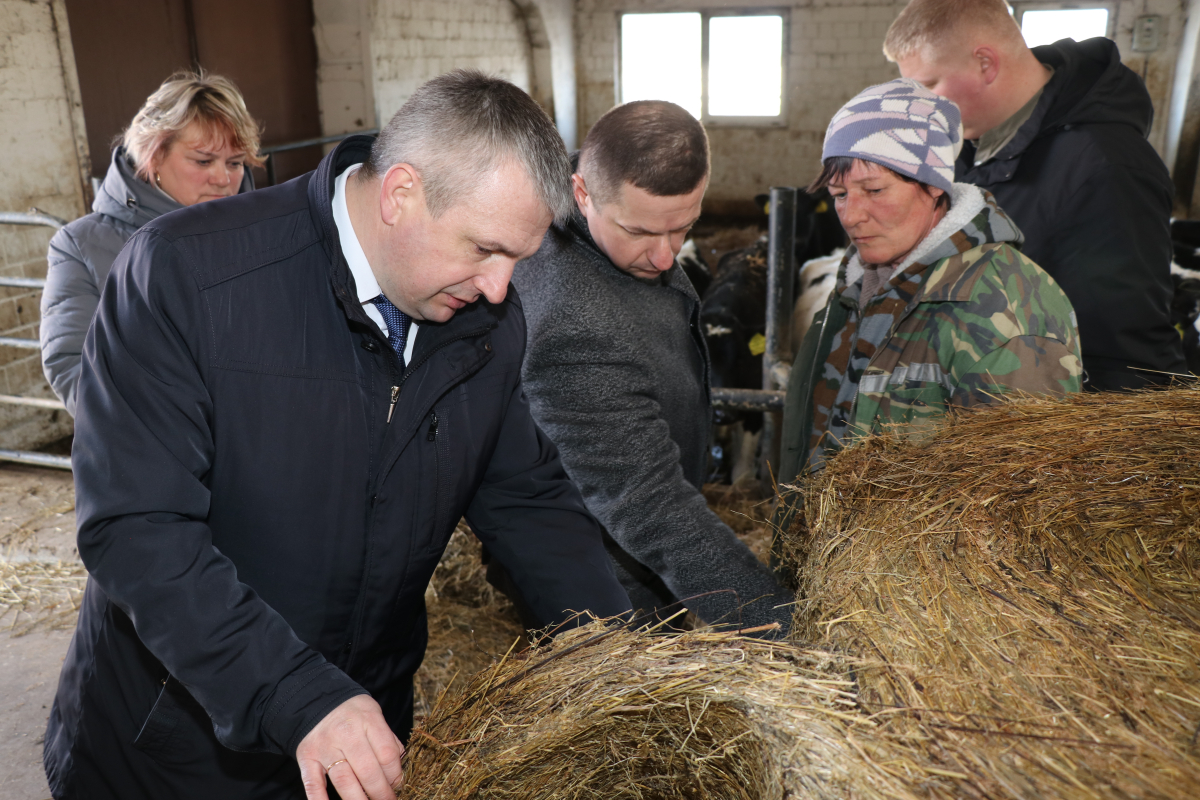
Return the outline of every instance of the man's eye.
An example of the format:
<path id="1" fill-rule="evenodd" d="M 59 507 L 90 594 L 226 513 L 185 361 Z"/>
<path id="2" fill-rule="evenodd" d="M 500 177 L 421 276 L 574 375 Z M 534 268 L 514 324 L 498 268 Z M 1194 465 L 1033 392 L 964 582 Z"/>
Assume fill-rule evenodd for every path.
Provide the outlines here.
<path id="1" fill-rule="evenodd" d="M 492 255 L 492 251 L 489 250 L 478 245 L 476 245 L 475 248 L 478 255 L 485 257 Z"/>

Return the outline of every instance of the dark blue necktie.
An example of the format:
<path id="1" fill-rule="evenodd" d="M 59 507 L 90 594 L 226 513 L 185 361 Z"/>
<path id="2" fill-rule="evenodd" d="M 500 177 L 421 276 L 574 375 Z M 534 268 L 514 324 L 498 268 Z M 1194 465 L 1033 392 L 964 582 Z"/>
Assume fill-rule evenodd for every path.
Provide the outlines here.
<path id="1" fill-rule="evenodd" d="M 411 320 L 409 316 L 401 311 L 382 294 L 381 294 L 371 300 L 383 317 L 389 331 L 388 342 L 399 358 L 401 363 L 404 364 L 404 353 Z"/>

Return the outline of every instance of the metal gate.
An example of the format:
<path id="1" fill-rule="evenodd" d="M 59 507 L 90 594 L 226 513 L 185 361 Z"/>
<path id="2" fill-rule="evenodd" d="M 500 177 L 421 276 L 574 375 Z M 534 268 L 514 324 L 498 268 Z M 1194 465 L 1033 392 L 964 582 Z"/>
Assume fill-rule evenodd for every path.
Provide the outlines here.
<path id="1" fill-rule="evenodd" d="M 28 451 L 0 449 L 0 460 L 71 470 L 70 458 Z M 65 225 L 66 221 L 52 215 L 33 209 L 28 213 L 10 212 L 0 212 L 0 224 L 7 224 L 50 227 L 57 230 Z M 0 395 L 0 403 L 65 411 L 65 406 L 60 400 L 12 395 Z M 25 288 L 44 289 L 45 279 L 0 276 L 0 286 Z M 40 351 L 39 340 L 10 337 L 0 337 L 0 347 L 6 347 Z"/>

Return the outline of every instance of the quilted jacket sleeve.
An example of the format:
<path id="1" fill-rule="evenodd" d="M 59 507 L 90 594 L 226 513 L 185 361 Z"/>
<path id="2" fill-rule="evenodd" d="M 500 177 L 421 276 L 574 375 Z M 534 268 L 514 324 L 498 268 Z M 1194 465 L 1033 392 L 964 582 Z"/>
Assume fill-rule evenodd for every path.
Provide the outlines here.
<path id="1" fill-rule="evenodd" d="M 40 341 L 44 374 L 57 396 L 66 404 L 68 412 L 74 417 L 84 339 L 99 302 L 100 290 L 76 234 L 80 232 L 77 226 L 70 226 L 57 232 L 51 240 L 49 248 L 47 278 L 41 301 Z"/>

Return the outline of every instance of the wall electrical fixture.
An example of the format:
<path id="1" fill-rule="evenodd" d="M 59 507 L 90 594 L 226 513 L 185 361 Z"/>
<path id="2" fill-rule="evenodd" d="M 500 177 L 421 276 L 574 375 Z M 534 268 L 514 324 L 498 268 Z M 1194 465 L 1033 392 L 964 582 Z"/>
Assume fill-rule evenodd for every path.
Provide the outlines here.
<path id="1" fill-rule="evenodd" d="M 1133 28 L 1133 35 L 1132 48 L 1134 52 L 1147 53 L 1157 51 L 1161 45 L 1163 18 L 1159 15 L 1144 15 L 1136 18 Z"/>

